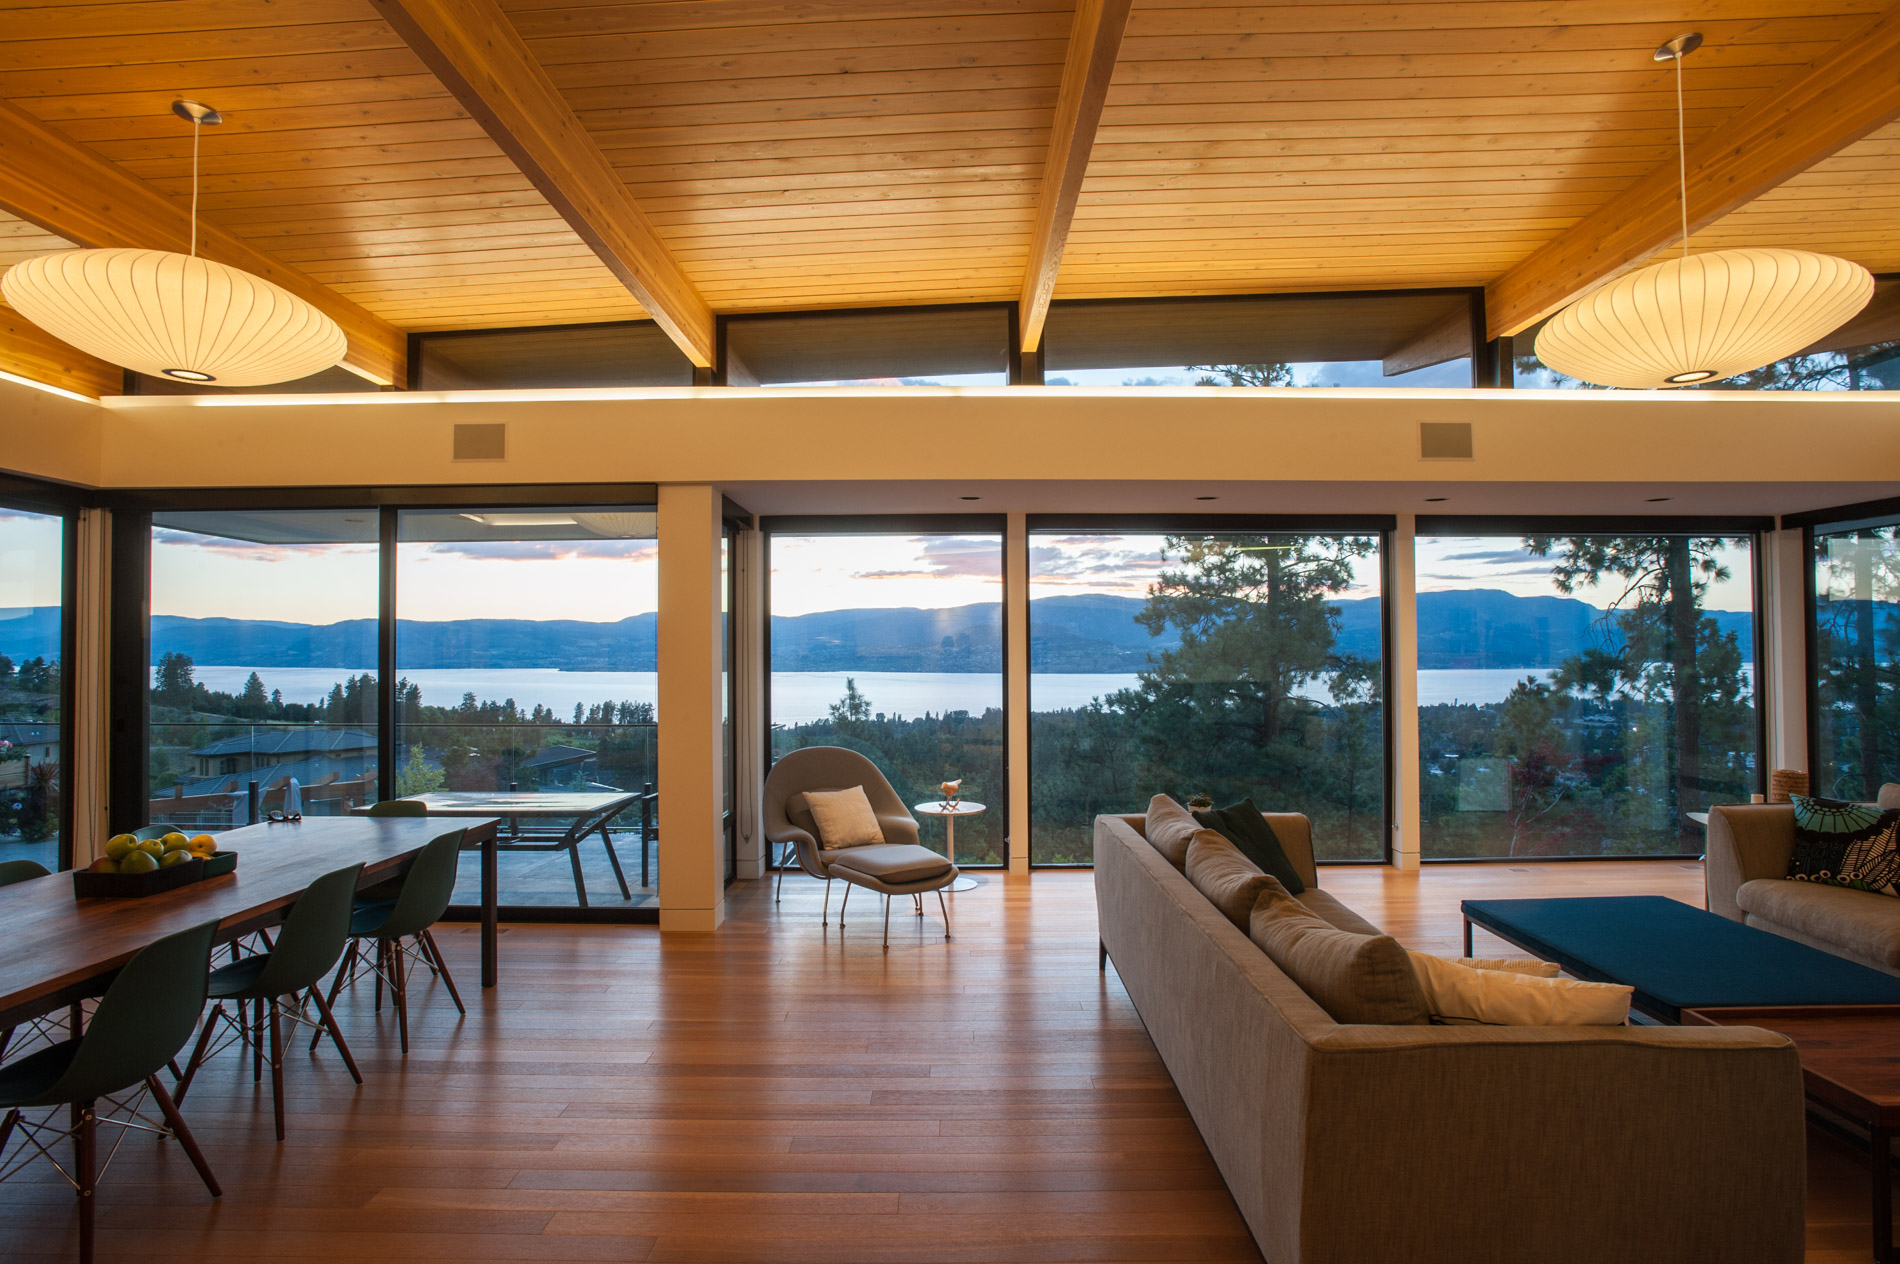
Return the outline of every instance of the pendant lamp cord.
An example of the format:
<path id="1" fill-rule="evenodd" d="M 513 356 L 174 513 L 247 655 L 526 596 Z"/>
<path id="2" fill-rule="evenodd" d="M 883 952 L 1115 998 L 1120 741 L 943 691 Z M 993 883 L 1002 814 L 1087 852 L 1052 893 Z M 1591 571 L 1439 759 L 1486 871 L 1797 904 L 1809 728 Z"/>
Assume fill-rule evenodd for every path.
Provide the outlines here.
<path id="1" fill-rule="evenodd" d="M 1686 186 L 1686 142 L 1683 100 L 1683 53 L 1679 51 L 1674 55 L 1678 122 L 1679 206 L 1681 217 L 1682 255 L 1685 262 L 1689 256 L 1689 233 L 1687 215 Z"/>
<path id="2" fill-rule="evenodd" d="M 205 130 L 205 121 L 195 117 L 192 121 L 192 259 L 198 259 L 198 139 Z M 1679 69 L 1683 63 L 1676 63 Z"/>

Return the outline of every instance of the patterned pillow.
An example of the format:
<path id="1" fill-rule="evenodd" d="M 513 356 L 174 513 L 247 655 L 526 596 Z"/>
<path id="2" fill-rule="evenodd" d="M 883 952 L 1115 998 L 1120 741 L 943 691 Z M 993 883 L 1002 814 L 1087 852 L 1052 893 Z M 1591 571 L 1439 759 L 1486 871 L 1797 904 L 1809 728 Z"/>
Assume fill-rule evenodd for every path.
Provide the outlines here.
<path id="1" fill-rule="evenodd" d="M 1875 892 L 1891 896 L 1900 895 L 1895 882 L 1900 879 L 1900 810 L 1883 810 L 1877 806 L 1791 795 L 1795 816 L 1795 840 L 1788 878 Z"/>

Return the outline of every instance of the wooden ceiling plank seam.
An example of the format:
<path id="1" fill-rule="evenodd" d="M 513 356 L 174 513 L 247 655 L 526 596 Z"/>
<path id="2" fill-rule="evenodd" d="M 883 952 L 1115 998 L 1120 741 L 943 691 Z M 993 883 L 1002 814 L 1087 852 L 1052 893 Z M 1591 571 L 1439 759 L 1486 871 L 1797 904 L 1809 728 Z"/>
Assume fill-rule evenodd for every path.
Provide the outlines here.
<path id="1" fill-rule="evenodd" d="M 712 310 L 678 265 L 658 233 L 494 0 L 371 0 L 387 20 L 598 255 L 697 366 L 711 366 L 714 354 Z"/>
<path id="2" fill-rule="evenodd" d="M 8 38 L 18 40 L 55 39 L 76 28 L 102 37 L 151 35 L 221 30 L 268 22 L 283 26 L 333 23 L 361 17 L 361 0 L 296 0 L 295 5 L 267 4 L 252 0 L 198 0 L 182 5 L 173 0 L 147 0 L 131 3 L 61 4 L 8 8 Z"/>
<path id="3" fill-rule="evenodd" d="M 0 207 L 83 246 L 178 249 L 189 244 L 190 207 L 168 197 L 60 135 L 57 131 L 5 102 L 0 102 Z M 263 277 L 316 306 L 340 325 L 349 343 L 344 365 L 380 384 L 391 385 L 405 381 L 406 338 L 390 324 L 252 244 L 219 223 L 201 218 L 198 227 L 200 247 L 205 256 Z"/>
<path id="4" fill-rule="evenodd" d="M 1900 5 L 1896 5 L 1791 81 L 1785 83 L 1689 148 L 1687 156 L 1687 215 L 1691 234 L 1900 117 Z M 1678 164 L 1666 162 L 1487 285 L 1486 306 L 1490 337 L 1521 332 L 1583 293 L 1634 268 L 1679 237 Z"/>
<path id="5" fill-rule="evenodd" d="M 382 22 L 368 20 L 351 22 L 220 29 L 215 32 L 198 32 L 176 37 L 158 33 L 118 36 L 87 35 L 54 40 L 8 39 L 0 43 L 0 73 L 56 68 L 67 71 L 86 69 L 117 69 L 154 64 L 210 64 L 231 60 L 251 60 L 261 57 L 370 52 L 402 47 Z"/>
<path id="6" fill-rule="evenodd" d="M 1051 128 L 1051 138 L 1036 200 L 1036 211 L 1018 304 L 1018 336 L 1021 351 L 1037 351 L 1094 142 L 1132 6 L 1130 0 L 1077 0 L 1062 77 Z"/>
<path id="7" fill-rule="evenodd" d="M 564 0 L 547 6 L 510 0 L 504 7 L 528 41 L 568 35 L 612 34 L 627 31 L 719 30 L 756 27 L 784 21 L 788 7 L 779 0 L 728 0 L 713 6 L 698 0 L 676 0 L 672 3 L 573 5 Z M 914 0 L 804 0 L 796 7 L 799 18 L 814 23 L 915 17 L 918 7 Z M 933 13 L 940 18 L 996 18 L 1035 12 L 1056 13 L 1066 18 L 1073 6 L 1065 0 L 958 0 L 933 6 Z"/>

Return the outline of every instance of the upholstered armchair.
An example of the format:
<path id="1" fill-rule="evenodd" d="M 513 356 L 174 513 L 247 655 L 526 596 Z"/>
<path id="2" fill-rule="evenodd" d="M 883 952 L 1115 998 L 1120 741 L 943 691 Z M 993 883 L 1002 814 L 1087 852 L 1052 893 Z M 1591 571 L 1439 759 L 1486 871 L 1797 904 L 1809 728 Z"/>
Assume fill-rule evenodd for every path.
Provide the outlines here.
<path id="1" fill-rule="evenodd" d="M 778 888 L 781 893 L 787 848 L 794 849 L 800 867 L 812 876 L 830 881 L 829 865 L 844 852 L 827 852 L 819 843 L 816 826 L 802 796 L 808 791 L 842 789 L 862 785 L 875 813 L 887 844 L 919 844 L 919 826 L 900 798 L 874 764 L 860 752 L 838 747 L 805 747 L 788 752 L 774 765 L 765 781 L 762 812 L 767 841 L 780 847 Z"/>

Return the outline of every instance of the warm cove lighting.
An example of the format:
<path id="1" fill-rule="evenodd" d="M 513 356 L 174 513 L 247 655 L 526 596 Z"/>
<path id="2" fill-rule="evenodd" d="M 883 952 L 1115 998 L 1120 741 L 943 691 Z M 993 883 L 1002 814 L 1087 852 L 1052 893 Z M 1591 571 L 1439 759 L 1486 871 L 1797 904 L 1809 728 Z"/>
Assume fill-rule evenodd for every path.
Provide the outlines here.
<path id="1" fill-rule="evenodd" d="M 1796 354 L 1845 323 L 1870 300 L 1875 285 L 1870 271 L 1848 260 L 1804 251 L 1750 248 L 1717 251 L 1651 265 L 1593 291 L 1553 318 L 1536 337 L 1536 354 L 1544 364 L 1571 377 L 1604 386 L 1629 389 L 1667 388 L 1726 378 Z"/>
<path id="2" fill-rule="evenodd" d="M 143 374 L 229 387 L 273 384 L 301 378 L 335 365 L 348 349 L 341 327 L 315 307 L 264 279 L 217 262 L 166 251 L 117 248 L 64 251 L 31 259 L 11 267 L 0 281 L 7 303 L 50 334 L 96 357 Z"/>

